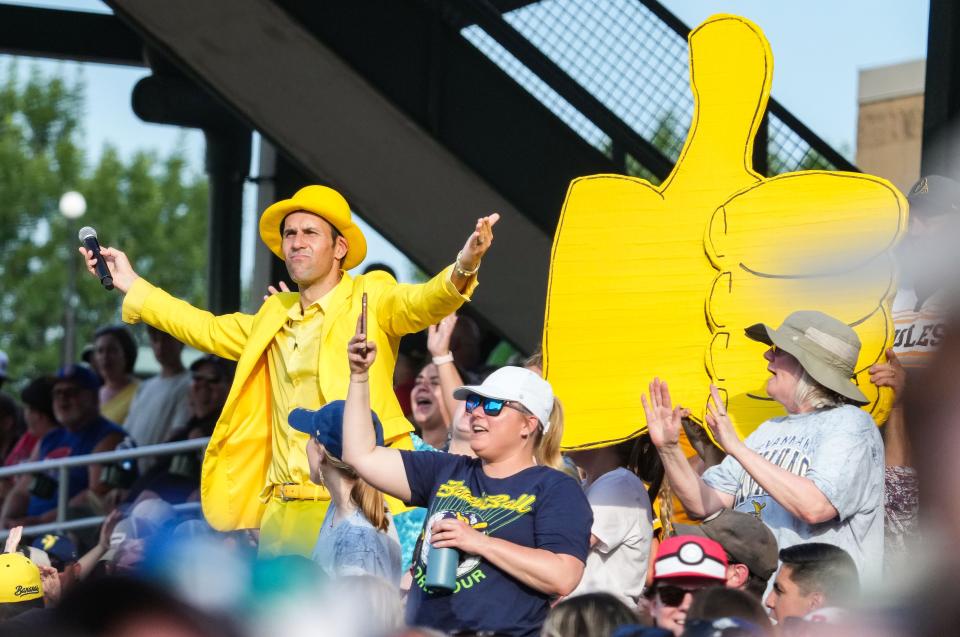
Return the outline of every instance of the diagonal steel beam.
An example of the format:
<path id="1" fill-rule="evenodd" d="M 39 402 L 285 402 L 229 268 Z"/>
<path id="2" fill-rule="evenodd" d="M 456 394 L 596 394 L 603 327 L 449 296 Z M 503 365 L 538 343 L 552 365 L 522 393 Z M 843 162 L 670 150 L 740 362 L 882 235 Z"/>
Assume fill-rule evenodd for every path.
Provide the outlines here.
<path id="1" fill-rule="evenodd" d="M 422 266 L 435 271 L 451 262 L 477 217 L 495 209 L 504 214 L 492 253 L 483 267 L 482 285 L 474 302 L 475 309 L 512 341 L 527 348 L 539 343 L 551 239 L 479 176 L 378 93 L 340 59 L 274 4 L 265 0 L 165 0 L 107 0 L 118 16 L 215 94 L 301 166 L 305 172 L 342 190 L 355 209 L 405 253 L 418 256 Z"/>
<path id="2" fill-rule="evenodd" d="M 95 13 L 8 5 L 2 4 L 0 8 L 0 52 L 11 54 L 133 66 L 145 66 L 141 42 L 134 32 L 115 16 Z"/>
<path id="3" fill-rule="evenodd" d="M 504 19 L 499 9 L 488 0 L 462 0 L 447 10 L 452 12 L 455 5 L 470 22 L 475 23 L 532 71 L 562 97 L 611 137 L 615 146 L 621 148 L 640 162 L 643 166 L 663 180 L 670 172 L 675 164 L 658 149 L 612 111 L 591 93 L 572 78 L 559 66 Z"/>

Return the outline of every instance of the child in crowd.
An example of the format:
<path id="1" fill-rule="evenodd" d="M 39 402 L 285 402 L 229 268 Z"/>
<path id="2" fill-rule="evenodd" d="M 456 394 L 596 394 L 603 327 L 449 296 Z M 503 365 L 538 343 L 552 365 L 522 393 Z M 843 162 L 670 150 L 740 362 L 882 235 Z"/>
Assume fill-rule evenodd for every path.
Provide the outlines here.
<path id="1" fill-rule="evenodd" d="M 330 402 L 318 411 L 294 410 L 287 419 L 291 427 L 311 436 L 306 448 L 312 482 L 326 486 L 331 498 L 313 554 L 313 558 L 329 575 L 371 575 L 380 577 L 395 585 L 399 585 L 401 554 L 399 540 L 382 493 L 360 478 L 352 467 L 342 462 L 342 434 L 344 401 Z M 383 444 L 382 427 L 378 417 L 372 413 L 378 444 Z"/>
<path id="2" fill-rule="evenodd" d="M 593 525 L 591 531 L 591 549 L 587 559 L 584 574 L 574 594 L 601 592 L 612 594 L 629 607 L 634 609 L 646 585 L 648 563 L 653 533 L 653 522 L 650 499 L 643 481 L 627 467 L 636 441 L 631 440 L 616 445 L 594 449 L 573 451 L 568 454 L 584 475 L 583 487 L 593 513 Z"/>

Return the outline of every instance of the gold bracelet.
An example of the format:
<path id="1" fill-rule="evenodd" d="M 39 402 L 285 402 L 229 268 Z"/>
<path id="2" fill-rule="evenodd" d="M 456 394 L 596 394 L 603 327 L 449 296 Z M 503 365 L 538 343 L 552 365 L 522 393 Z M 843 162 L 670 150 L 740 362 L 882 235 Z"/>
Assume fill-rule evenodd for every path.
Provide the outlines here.
<path id="1" fill-rule="evenodd" d="M 465 270 L 461 265 L 460 260 L 462 256 L 462 249 L 458 254 L 455 261 L 454 267 L 455 273 L 463 277 L 468 278 L 474 276 L 478 271 L 480 266 L 478 263 L 477 267 L 472 270 Z"/>
<path id="2" fill-rule="evenodd" d="M 367 383 L 369 379 L 369 373 L 364 373 L 362 378 L 357 378 L 355 374 L 351 374 L 350 379 L 350 383 L 359 383 L 357 384 Z"/>

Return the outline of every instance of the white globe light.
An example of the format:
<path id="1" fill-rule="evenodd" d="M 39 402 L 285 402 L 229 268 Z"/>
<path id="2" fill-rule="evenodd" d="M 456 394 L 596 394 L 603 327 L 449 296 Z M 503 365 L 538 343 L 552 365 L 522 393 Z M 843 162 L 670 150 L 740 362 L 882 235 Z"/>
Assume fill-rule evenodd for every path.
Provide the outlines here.
<path id="1" fill-rule="evenodd" d="M 76 219 L 82 217 L 86 211 L 86 203 L 85 199 L 81 193 L 74 191 L 70 191 L 63 194 L 59 201 L 59 209 L 62 215 L 68 219 Z"/>

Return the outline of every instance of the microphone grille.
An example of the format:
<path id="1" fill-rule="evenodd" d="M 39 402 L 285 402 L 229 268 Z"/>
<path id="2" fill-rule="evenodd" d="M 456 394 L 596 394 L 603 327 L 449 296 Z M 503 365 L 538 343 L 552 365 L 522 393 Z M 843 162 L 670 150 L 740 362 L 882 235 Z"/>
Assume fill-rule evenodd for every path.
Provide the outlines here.
<path id="1" fill-rule="evenodd" d="M 97 233 L 95 229 L 89 226 L 85 226 L 79 230 L 78 237 L 81 243 L 88 238 L 97 238 Z"/>

